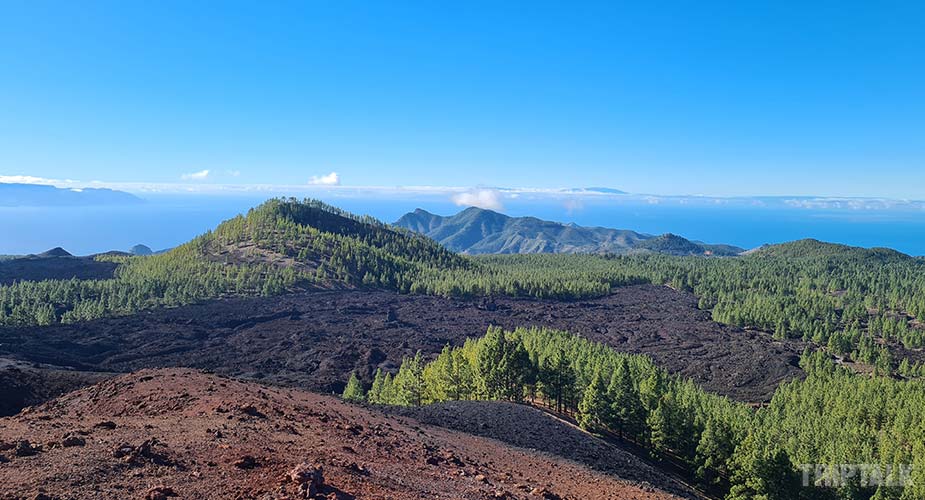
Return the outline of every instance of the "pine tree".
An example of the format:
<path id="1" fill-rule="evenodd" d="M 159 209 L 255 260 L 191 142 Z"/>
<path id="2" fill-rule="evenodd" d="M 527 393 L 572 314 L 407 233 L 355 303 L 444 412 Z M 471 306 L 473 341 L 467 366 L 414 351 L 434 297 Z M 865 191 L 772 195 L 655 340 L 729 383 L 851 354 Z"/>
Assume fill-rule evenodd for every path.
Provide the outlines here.
<path id="1" fill-rule="evenodd" d="M 735 451 L 734 459 L 734 472 L 731 479 L 732 486 L 726 500 L 797 500 L 813 493 L 800 486 L 800 480 L 785 450 L 752 432 Z"/>
<path id="2" fill-rule="evenodd" d="M 648 376 L 644 379 L 640 385 L 640 396 L 647 411 L 653 412 L 661 401 L 662 397 L 668 390 L 668 385 L 665 379 L 665 376 L 661 370 L 654 369 L 649 371 Z"/>
<path id="3" fill-rule="evenodd" d="M 774 333 L 773 338 L 780 340 L 785 340 L 787 337 L 787 329 L 785 321 L 782 319 L 777 322 Z"/>
<path id="4" fill-rule="evenodd" d="M 540 370 L 540 378 L 544 394 L 551 399 L 557 412 L 562 412 L 566 410 L 567 403 L 571 397 L 576 379 L 575 372 L 565 353 L 560 349 L 556 349 L 553 353 L 551 357 Z"/>
<path id="5" fill-rule="evenodd" d="M 654 450 L 666 451 L 670 449 L 673 433 L 671 417 L 671 404 L 669 400 L 669 396 L 665 394 L 658 402 L 653 410 L 649 414 L 647 418 L 647 425 L 650 430 L 649 442 Z"/>
<path id="6" fill-rule="evenodd" d="M 354 372 L 352 372 L 347 383 L 342 396 L 343 399 L 349 401 L 365 401 L 366 397 L 362 384 Z"/>
<path id="7" fill-rule="evenodd" d="M 508 339 L 504 332 L 498 328 L 493 328 L 480 340 L 477 356 L 477 370 L 482 392 L 487 398 L 514 401 L 518 401 L 523 398 L 523 386 L 529 375 L 531 368 L 530 360 L 519 339 Z"/>
<path id="8" fill-rule="evenodd" d="M 394 398 L 393 404 L 408 406 L 420 406 L 423 402 L 425 387 L 423 372 L 424 368 L 422 355 L 419 351 L 414 357 L 409 358 L 405 358 L 393 382 Z"/>
<path id="9" fill-rule="evenodd" d="M 470 399 L 474 398 L 476 390 L 476 384 L 474 370 L 471 362 L 462 349 L 456 349 L 451 355 L 451 363 L 450 380 L 446 381 L 454 388 L 454 395 L 456 399 Z"/>
<path id="10" fill-rule="evenodd" d="M 877 374 L 881 375 L 888 376 L 892 373 L 892 369 L 893 359 L 890 350 L 886 347 L 881 347 L 878 354 L 875 366 Z"/>
<path id="11" fill-rule="evenodd" d="M 380 401 L 379 402 L 383 404 L 396 405 L 400 404 L 398 398 L 393 375 L 387 372 L 383 381 L 379 397 Z"/>
<path id="12" fill-rule="evenodd" d="M 709 483 L 718 483 L 721 474 L 725 474 L 728 470 L 728 463 L 734 453 L 736 444 L 732 431 L 717 418 L 708 418 L 696 449 L 696 458 L 695 462 L 699 465 L 696 472 L 699 478 Z"/>
<path id="13" fill-rule="evenodd" d="M 591 431 L 598 431 L 604 429 L 604 423 L 607 415 L 610 410 L 610 402 L 607 391 L 600 373 L 596 373 L 591 382 L 584 391 L 583 396 L 578 408 L 579 412 L 578 419 L 580 425 L 583 429 Z"/>
<path id="14" fill-rule="evenodd" d="M 613 374 L 608 388 L 608 392 L 611 402 L 611 406 L 609 414 L 608 425 L 618 432 L 620 436 L 631 435 L 636 436 L 641 433 L 645 424 L 645 417 L 642 402 L 634 385 L 627 358 L 623 356 Z"/>
<path id="15" fill-rule="evenodd" d="M 367 399 L 370 403 L 377 404 L 384 404 L 387 402 L 383 400 L 383 388 L 385 381 L 385 376 L 381 368 L 377 368 L 372 385 L 367 395 Z"/>
<path id="16" fill-rule="evenodd" d="M 474 388 L 473 376 L 470 364 L 461 349 L 453 349 L 448 345 L 443 348 L 439 356 L 425 367 L 424 374 L 426 388 L 425 401 L 430 402 L 467 399 L 471 398 Z"/>

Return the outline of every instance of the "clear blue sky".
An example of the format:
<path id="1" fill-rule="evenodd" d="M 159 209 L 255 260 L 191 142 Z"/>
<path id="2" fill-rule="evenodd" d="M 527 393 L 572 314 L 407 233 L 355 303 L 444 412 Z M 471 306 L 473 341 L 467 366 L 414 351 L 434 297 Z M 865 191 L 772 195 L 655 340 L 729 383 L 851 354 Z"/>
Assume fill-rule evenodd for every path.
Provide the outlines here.
<path id="1" fill-rule="evenodd" d="M 345 185 L 405 185 L 547 187 L 603 186 L 659 194 L 810 194 L 924 198 L 925 178 L 925 3 L 877 1 L 671 2 L 316 2 L 60 1 L 11 0 L 0 4 L 0 174 L 122 182 L 181 182 L 182 175 L 209 169 L 208 179 L 193 182 L 299 184 L 334 170 Z"/>

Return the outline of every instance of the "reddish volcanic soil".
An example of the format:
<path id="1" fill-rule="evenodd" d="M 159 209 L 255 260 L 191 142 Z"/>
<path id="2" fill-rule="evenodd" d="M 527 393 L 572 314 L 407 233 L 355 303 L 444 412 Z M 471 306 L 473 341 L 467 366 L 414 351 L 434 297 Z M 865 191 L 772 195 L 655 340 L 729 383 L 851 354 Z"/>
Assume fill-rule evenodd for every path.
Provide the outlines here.
<path id="1" fill-rule="evenodd" d="M 610 296 L 582 301 L 549 301 L 501 298 L 491 300 L 458 300 L 371 290 L 312 291 L 271 298 L 234 298 L 169 309 L 148 310 L 135 315 L 47 327 L 0 328 L 0 357 L 89 371 L 128 372 L 144 368 L 183 367 L 211 370 L 225 375 L 326 392 L 341 390 L 350 372 L 356 370 L 368 385 L 376 368 L 395 369 L 403 358 L 419 350 L 431 357 L 447 343 L 459 345 L 467 338 L 483 336 L 488 326 L 544 326 L 567 330 L 626 352 L 646 354 L 669 371 L 691 379 L 711 391 L 745 401 L 766 401 L 781 381 L 803 375 L 797 364 L 802 347 L 798 342 L 778 343 L 768 335 L 724 326 L 711 321 L 709 312 L 698 310 L 693 295 L 649 284 L 615 289 Z M 26 405 L 42 400 L 26 397 Z"/>
<path id="2" fill-rule="evenodd" d="M 261 499 L 305 498 L 446 499 L 512 498 L 524 499 L 677 499 L 665 490 L 690 498 L 696 497 L 682 486 L 645 465 L 621 464 L 622 471 L 648 477 L 648 484 L 627 482 L 613 473 L 598 472 L 556 456 L 421 423 L 408 417 L 390 416 L 326 396 L 232 380 L 187 369 L 147 370 L 114 378 L 0 420 L 0 499 L 166 499 L 170 498 Z M 583 434 L 578 439 L 595 439 Z"/>

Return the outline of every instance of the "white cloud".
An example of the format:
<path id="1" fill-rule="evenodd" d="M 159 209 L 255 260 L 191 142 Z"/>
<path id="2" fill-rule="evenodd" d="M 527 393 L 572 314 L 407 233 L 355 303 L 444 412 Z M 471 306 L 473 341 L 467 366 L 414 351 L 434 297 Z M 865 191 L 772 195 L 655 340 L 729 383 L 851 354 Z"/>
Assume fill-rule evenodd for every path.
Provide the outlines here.
<path id="1" fill-rule="evenodd" d="M 811 199 L 790 199 L 784 200 L 785 205 L 796 208 L 815 209 L 839 209 L 862 210 L 881 210 L 901 208 L 914 208 L 922 203 L 914 201 L 870 198 L 815 198 Z"/>
<path id="2" fill-rule="evenodd" d="M 25 175 L 0 175 L 0 183 L 21 184 L 28 184 L 51 185 L 62 183 L 63 182 L 58 180 Z"/>
<path id="3" fill-rule="evenodd" d="M 181 175 L 181 180 L 203 180 L 207 178 L 210 174 L 210 170 L 206 169 L 201 171 Z"/>
<path id="4" fill-rule="evenodd" d="M 240 170 L 229 170 L 225 172 L 227 173 L 227 174 L 233 177 L 239 177 L 241 174 Z"/>
<path id="5" fill-rule="evenodd" d="M 465 192 L 454 194 L 451 198 L 454 203 L 459 206 L 472 206 L 485 209 L 498 210 L 502 210 L 503 206 L 500 192 L 493 189 L 473 189 Z"/>
<path id="6" fill-rule="evenodd" d="M 925 211 L 925 200 L 876 198 L 826 197 L 721 197 L 678 195 L 615 194 L 560 188 L 503 187 L 417 186 L 412 185 L 400 186 L 341 186 L 339 175 L 335 172 L 312 178 L 311 182 L 296 185 L 274 184 L 201 182 L 206 179 L 233 177 L 236 171 L 202 171 L 182 176 L 186 182 L 153 183 L 149 182 L 124 182 L 92 180 L 55 179 L 29 175 L 0 175 L 0 183 L 47 185 L 70 189 L 103 188 L 125 191 L 141 195 L 174 193 L 279 196 L 333 196 L 341 198 L 385 198 L 406 199 L 411 195 L 443 200 L 450 199 L 458 206 L 472 206 L 503 211 L 503 200 L 525 199 L 536 200 L 547 199 L 558 200 L 571 213 L 581 209 L 583 203 L 592 200 L 610 200 L 621 203 L 638 203 L 656 205 L 715 206 L 719 205 L 736 206 L 779 207 L 834 210 L 906 210 Z"/>
<path id="7" fill-rule="evenodd" d="M 330 172 L 329 174 L 321 176 L 312 176 L 308 184 L 314 185 L 336 186 L 340 185 L 340 178 L 338 172 Z"/>

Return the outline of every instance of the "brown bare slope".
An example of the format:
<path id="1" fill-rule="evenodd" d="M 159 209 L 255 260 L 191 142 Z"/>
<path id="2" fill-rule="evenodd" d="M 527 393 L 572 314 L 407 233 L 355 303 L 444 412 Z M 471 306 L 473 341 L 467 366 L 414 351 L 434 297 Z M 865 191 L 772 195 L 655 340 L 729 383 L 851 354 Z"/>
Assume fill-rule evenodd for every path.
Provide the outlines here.
<path id="1" fill-rule="evenodd" d="M 389 416 L 326 396 L 230 380 L 186 369 L 167 369 L 120 376 L 0 420 L 0 447 L 7 463 L 0 464 L 0 498 L 112 499 L 169 497 L 218 499 L 351 498 L 405 499 L 432 498 L 476 499 L 481 498 L 667 499 L 676 497 L 648 484 L 631 483 L 551 455 L 509 446 L 494 440 L 420 424 L 409 418 Z M 306 475 L 294 474 L 301 465 L 303 471 L 321 467 L 324 479 L 317 497 L 305 494 Z M 650 469 L 650 483 L 674 485 Z"/>
<path id="2" fill-rule="evenodd" d="M 417 407 L 383 407 L 384 411 L 413 418 L 423 423 L 499 440 L 513 446 L 528 448 L 566 458 L 607 474 L 638 481 L 651 482 L 653 477 L 661 477 L 664 473 L 647 464 L 638 457 L 614 444 L 590 435 L 578 427 L 535 407 L 516 403 L 496 401 L 452 401 Z M 687 487 L 669 478 L 665 478 L 658 483 L 660 488 L 684 494 L 689 491 Z"/>

